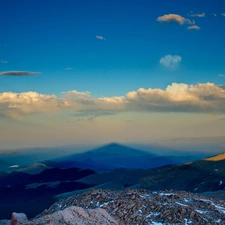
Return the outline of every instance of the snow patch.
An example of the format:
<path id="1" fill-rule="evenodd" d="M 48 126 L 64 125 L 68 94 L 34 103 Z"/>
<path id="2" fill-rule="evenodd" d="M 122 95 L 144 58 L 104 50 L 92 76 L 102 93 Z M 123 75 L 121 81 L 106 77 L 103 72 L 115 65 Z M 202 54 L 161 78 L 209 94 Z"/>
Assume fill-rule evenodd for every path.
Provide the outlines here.
<path id="1" fill-rule="evenodd" d="M 18 165 L 13 165 L 8 167 L 12 168 L 18 168 L 20 166 Z"/>
<path id="2" fill-rule="evenodd" d="M 157 212 L 154 212 L 156 213 L 152 212 L 145 217 L 148 218 L 152 216 L 156 217 L 157 216 L 161 213 Z"/>
<path id="3" fill-rule="evenodd" d="M 225 214 L 225 208 L 221 206 L 217 205 L 213 203 L 212 204 L 213 206 L 220 211 Z"/>
<path id="4" fill-rule="evenodd" d="M 163 223 L 153 222 L 152 223 L 148 223 L 148 225 L 163 225 Z"/>
<path id="5" fill-rule="evenodd" d="M 145 198 L 150 196 L 147 194 L 143 195 L 140 195 L 141 198 Z"/>
<path id="6" fill-rule="evenodd" d="M 165 196 L 173 196 L 177 194 L 172 193 L 161 193 L 158 195 Z"/>
<path id="7" fill-rule="evenodd" d="M 208 212 L 206 211 L 201 210 L 197 210 L 195 211 L 201 214 L 206 214 Z"/>
<path id="8" fill-rule="evenodd" d="M 183 204 L 179 202 L 174 202 L 177 204 L 183 206 L 188 207 L 188 205 Z"/>

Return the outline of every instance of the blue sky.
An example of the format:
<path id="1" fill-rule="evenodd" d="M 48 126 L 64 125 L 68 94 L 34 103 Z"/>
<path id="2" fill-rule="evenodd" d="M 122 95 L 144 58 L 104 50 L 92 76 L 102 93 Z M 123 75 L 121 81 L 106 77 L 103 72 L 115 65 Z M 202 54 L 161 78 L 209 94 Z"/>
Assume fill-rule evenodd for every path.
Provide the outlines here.
<path id="1" fill-rule="evenodd" d="M 43 95 L 43 99 L 52 94 L 66 105 L 64 97 L 65 93 L 75 90 L 79 92 L 90 92 L 92 100 L 104 97 L 126 96 L 128 92 L 136 91 L 142 88 L 146 90 L 150 88 L 164 90 L 173 83 L 191 85 L 212 83 L 216 87 L 225 86 L 225 41 L 225 2 L 221 0 L 182 0 L 162 0 L 156 1 L 138 0 L 84 0 L 80 1 L 46 0 L 1 0 L 0 5 L 1 32 L 0 43 L 0 94 L 12 92 L 16 94 L 34 92 Z M 9 120 L 30 120 L 34 123 L 39 125 L 38 114 L 41 113 L 43 117 L 48 110 L 40 110 L 29 103 L 18 103 L 18 99 L 13 102 L 2 98 L 0 106 L 2 118 L 6 126 L 10 126 Z M 67 96 L 67 103 L 75 110 L 84 110 L 89 112 L 94 121 L 101 110 L 115 113 L 116 106 L 102 106 L 85 108 L 84 105 L 78 107 L 74 102 L 69 101 Z M 188 110 L 174 109 L 174 105 L 163 110 L 157 106 L 151 111 L 163 113 L 169 111 L 170 113 L 185 112 L 194 113 L 204 113 L 203 107 L 190 111 L 190 104 Z M 127 110 L 118 106 L 120 116 L 122 111 L 132 117 L 132 111 L 136 112 L 136 120 L 140 117 L 140 104 Z M 206 109 L 206 113 L 215 113 L 219 118 L 223 118 L 224 110 L 212 104 Z M 219 104 L 224 103 L 222 89 L 215 91 L 213 95 L 218 97 Z M 60 110 L 59 117 L 71 115 L 67 110 Z M 149 114 L 149 109 L 144 102 L 141 107 Z M 17 111 L 12 113 L 11 104 L 19 104 L 15 107 Z M 156 95 L 152 95 L 146 100 L 150 101 Z M 121 117 L 118 121 L 131 120 Z M 199 93 L 198 87 L 192 97 Z M 147 114 L 155 118 L 159 115 Z M 21 124 L 20 129 L 26 129 Z M 208 90 L 207 84 L 203 89 Z M 10 104 L 5 104 L 7 100 Z M 98 112 L 93 114 L 93 110 Z M 112 118 L 108 116 L 104 118 Z"/>

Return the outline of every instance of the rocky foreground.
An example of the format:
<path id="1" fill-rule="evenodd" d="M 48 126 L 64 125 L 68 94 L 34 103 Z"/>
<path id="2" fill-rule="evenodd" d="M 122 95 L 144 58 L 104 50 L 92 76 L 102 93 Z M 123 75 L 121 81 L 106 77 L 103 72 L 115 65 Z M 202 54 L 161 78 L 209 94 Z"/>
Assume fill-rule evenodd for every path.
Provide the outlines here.
<path id="1" fill-rule="evenodd" d="M 179 192 L 174 191 L 154 192 L 143 190 L 109 191 L 102 190 L 92 190 L 83 194 L 73 196 L 66 199 L 62 199 L 53 204 L 50 208 L 34 218 L 28 224 L 50 225 L 68 224 L 66 225 L 83 224 L 107 224 L 132 225 L 169 224 L 186 225 L 190 224 L 195 225 L 212 225 L 216 224 L 225 225 L 225 201 L 215 200 L 194 194 L 188 193 L 183 191 Z M 68 209 L 73 211 L 76 207 L 77 208 L 85 213 L 80 213 L 76 219 L 68 213 Z M 90 221 L 91 210 L 95 209 L 95 215 L 100 215 L 99 220 Z M 83 214 L 87 214 L 86 219 L 84 219 L 79 223 L 74 222 Z"/>

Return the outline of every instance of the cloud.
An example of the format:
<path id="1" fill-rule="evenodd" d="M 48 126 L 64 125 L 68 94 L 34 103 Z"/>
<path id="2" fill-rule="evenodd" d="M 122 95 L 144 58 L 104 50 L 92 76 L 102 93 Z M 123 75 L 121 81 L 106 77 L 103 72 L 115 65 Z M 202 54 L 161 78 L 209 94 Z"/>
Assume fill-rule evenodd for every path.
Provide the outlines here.
<path id="1" fill-rule="evenodd" d="M 216 86 L 215 84 L 211 83 L 192 85 L 173 83 L 164 90 L 160 89 L 145 89 L 141 88 L 137 91 L 128 93 L 126 99 L 129 103 L 129 105 L 137 109 L 145 111 L 170 112 L 197 112 L 208 113 L 210 112 L 225 113 L 225 88 L 220 86 Z"/>
<path id="2" fill-rule="evenodd" d="M 38 74 L 42 73 L 41 72 L 37 72 L 23 71 L 3 71 L 5 72 L 0 72 L 0 75 L 7 76 L 30 76 Z"/>
<path id="3" fill-rule="evenodd" d="M 60 111 L 63 108 L 61 107 L 65 108 L 66 104 L 66 100 L 57 99 L 55 95 L 48 95 L 40 94 L 36 92 L 28 92 L 18 93 L 8 92 L 4 92 L 0 94 L 0 115 L 9 117 L 14 118 L 19 118 L 25 115 L 27 115 L 37 113 L 52 113 Z"/>
<path id="4" fill-rule="evenodd" d="M 219 74 L 220 77 L 224 77 L 225 79 L 225 75 L 221 74 Z"/>
<path id="5" fill-rule="evenodd" d="M 197 14 L 191 14 L 188 16 L 193 17 L 205 17 L 206 15 L 204 11 L 203 13 Z"/>
<path id="6" fill-rule="evenodd" d="M 225 13 L 221 13 L 221 15 L 225 17 Z"/>
<path id="7" fill-rule="evenodd" d="M 217 17 L 217 14 L 215 13 L 213 13 L 214 17 Z"/>
<path id="8" fill-rule="evenodd" d="M 167 55 L 163 57 L 162 57 L 159 62 L 161 62 L 159 63 L 166 67 L 174 68 L 178 66 L 181 61 L 182 57 L 181 59 L 181 56 L 175 55 Z"/>
<path id="9" fill-rule="evenodd" d="M 196 25 L 191 25 L 193 26 L 188 26 L 187 29 L 192 30 L 200 30 L 200 27 Z"/>
<path id="10" fill-rule="evenodd" d="M 124 112 L 173 112 L 206 113 L 216 113 L 225 114 L 225 87 L 216 85 L 212 83 L 206 83 L 193 85 L 189 85 L 182 83 L 173 83 L 165 88 L 167 89 L 153 89 L 151 88 L 147 89 L 141 88 L 135 91 L 128 92 L 125 96 L 117 96 L 101 98 L 93 98 L 89 92 L 79 92 L 75 90 L 64 93 L 62 97 L 58 98 L 54 95 L 46 95 L 33 92 L 16 93 L 8 92 L 0 93 L 0 116 L 8 117 L 17 119 L 24 116 L 39 113 L 54 113 L 71 110 L 91 111 L 96 113 L 89 116 L 85 120 L 90 122 L 97 118 L 99 112 L 109 112 L 113 113 Z M 81 122 L 83 118 L 79 119 Z"/>
<path id="11" fill-rule="evenodd" d="M 128 123 L 132 123 L 132 120 L 122 120 L 123 122 Z"/>
<path id="12" fill-rule="evenodd" d="M 78 122 L 85 121 L 84 119 L 77 119 Z"/>
<path id="13" fill-rule="evenodd" d="M 66 70 L 73 70 L 75 68 L 68 67 L 66 68 L 64 69 Z"/>
<path id="14" fill-rule="evenodd" d="M 91 123 L 96 121 L 96 117 L 90 117 L 85 121 L 90 122 L 91 122 Z"/>
<path id="15" fill-rule="evenodd" d="M 162 22 L 176 22 L 180 24 L 180 25 L 187 24 L 194 24 L 195 22 L 181 16 L 177 14 L 166 14 L 157 18 L 157 21 Z"/>
<path id="16" fill-rule="evenodd" d="M 96 111 L 91 110 L 89 111 L 82 110 L 78 110 L 71 116 L 80 117 L 89 117 L 94 115 L 94 117 L 105 116 L 110 116 L 115 114 L 115 112 L 105 111 L 98 111 L 94 110 Z"/>
<path id="17" fill-rule="evenodd" d="M 77 119 L 78 122 L 87 122 L 92 123 L 97 121 L 95 116 L 91 116 L 93 117 L 90 117 L 86 119 Z"/>
<path id="18" fill-rule="evenodd" d="M 4 64 L 8 64 L 8 61 L 2 60 L 0 62 Z"/>
<path id="19" fill-rule="evenodd" d="M 96 38 L 102 40 L 107 40 L 102 36 L 100 36 L 96 35 Z"/>

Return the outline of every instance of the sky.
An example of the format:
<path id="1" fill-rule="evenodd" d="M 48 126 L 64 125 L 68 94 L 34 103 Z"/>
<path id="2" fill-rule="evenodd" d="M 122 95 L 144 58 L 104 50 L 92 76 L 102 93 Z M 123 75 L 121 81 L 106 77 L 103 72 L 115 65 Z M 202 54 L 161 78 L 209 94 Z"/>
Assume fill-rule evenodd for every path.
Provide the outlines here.
<path id="1" fill-rule="evenodd" d="M 225 127 L 225 1 L 221 0 L 160 0 L 156 1 L 146 0 L 84 0 L 80 1 L 66 0 L 0 0 L 0 7 L 0 134 L 0 149 L 70 144 L 120 142 L 132 142 L 147 143 L 155 140 L 175 138 L 225 136 Z"/>

